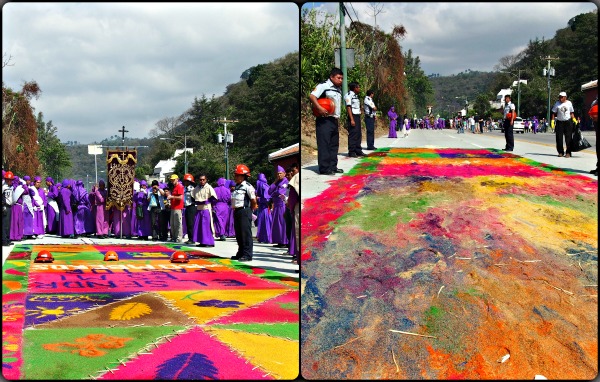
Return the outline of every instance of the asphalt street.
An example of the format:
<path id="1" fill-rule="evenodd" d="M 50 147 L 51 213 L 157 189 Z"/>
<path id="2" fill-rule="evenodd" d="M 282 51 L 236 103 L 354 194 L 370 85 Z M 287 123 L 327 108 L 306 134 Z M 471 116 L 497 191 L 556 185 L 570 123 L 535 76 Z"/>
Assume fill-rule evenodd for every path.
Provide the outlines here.
<path id="1" fill-rule="evenodd" d="M 254 254 L 252 261 L 245 263 L 251 266 L 276 271 L 291 277 L 298 278 L 300 273 L 296 273 L 300 266 L 291 263 L 291 255 L 284 255 L 288 248 L 279 248 L 273 247 L 273 244 L 258 243 L 255 241 L 253 247 Z M 147 241 L 116 238 L 101 239 L 82 237 L 74 239 L 69 239 L 60 237 L 53 235 L 45 235 L 44 237 L 35 239 L 20 241 L 19 244 L 120 244 L 124 245 L 133 244 L 160 244 L 160 241 Z M 193 251 L 198 250 L 209 253 L 222 258 L 230 258 L 236 254 L 238 247 L 235 238 L 227 238 L 226 241 L 216 241 L 214 247 L 205 247 L 189 246 L 188 250 Z M 5 261 L 15 244 L 2 247 L 2 264 Z M 256 237 L 256 228 L 253 226 L 253 233 Z"/>
<path id="2" fill-rule="evenodd" d="M 375 148 L 391 147 L 399 148 L 406 147 L 435 148 L 459 148 L 468 149 L 487 148 L 502 149 L 505 145 L 505 139 L 503 134 L 499 132 L 476 134 L 468 132 L 459 135 L 455 130 L 446 129 L 442 130 L 417 130 L 411 130 L 406 138 L 387 138 L 387 135 L 375 138 Z M 598 178 L 588 172 L 596 167 L 595 138 L 592 148 L 573 153 L 571 158 L 558 157 L 555 143 L 555 136 L 549 133 L 541 134 L 536 134 L 537 138 L 531 133 L 514 135 L 515 145 L 513 154 L 572 171 L 596 179 Z M 301 201 L 315 197 L 328 188 L 330 184 L 344 174 L 328 175 L 318 175 L 317 161 L 305 165 L 302 169 L 301 174 L 302 188 Z M 338 167 L 346 172 L 359 162 L 360 158 L 352 158 L 347 156 L 346 147 L 340 147 L 338 158 Z M 591 133 L 586 132 L 584 136 L 591 139 Z M 366 139 L 362 143 L 362 147 L 366 148 Z M 362 149 L 367 154 L 373 151 Z"/>

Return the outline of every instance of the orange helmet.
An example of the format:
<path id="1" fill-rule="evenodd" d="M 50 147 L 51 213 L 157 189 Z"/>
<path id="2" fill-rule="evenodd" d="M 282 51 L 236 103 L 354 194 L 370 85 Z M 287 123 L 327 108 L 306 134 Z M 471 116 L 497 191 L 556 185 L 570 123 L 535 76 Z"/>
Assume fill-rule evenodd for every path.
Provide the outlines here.
<path id="1" fill-rule="evenodd" d="M 326 109 L 329 114 L 333 114 L 335 111 L 335 104 L 333 100 L 328 98 L 319 98 L 317 101 L 320 106 Z M 320 115 L 317 108 L 313 106 L 312 111 L 313 111 L 313 115 L 319 117 Z"/>
<path id="2" fill-rule="evenodd" d="M 184 175 L 183 180 L 188 180 L 186 181 L 194 182 L 194 178 L 193 175 L 192 175 L 188 173 Z"/>
<path id="3" fill-rule="evenodd" d="M 14 174 L 10 171 L 6 171 L 4 175 L 4 179 L 6 179 L 10 180 L 14 179 Z"/>
<path id="4" fill-rule="evenodd" d="M 234 174 L 239 175 L 245 175 L 250 176 L 250 172 L 249 168 L 245 165 L 243 164 L 239 164 L 238 166 L 237 164 Z"/>
<path id="5" fill-rule="evenodd" d="M 34 261 L 36 263 L 45 263 L 50 262 L 50 263 L 54 261 L 54 259 L 52 255 L 49 251 L 45 250 L 43 250 L 39 252 Z"/>
<path id="6" fill-rule="evenodd" d="M 119 260 L 118 256 L 116 252 L 111 250 L 106 252 L 104 257 L 104 261 L 117 261 Z"/>
<path id="7" fill-rule="evenodd" d="M 182 251 L 175 251 L 171 256 L 171 257 L 170 261 L 173 263 L 185 263 L 189 262 L 189 259 L 186 253 Z"/>
<path id="8" fill-rule="evenodd" d="M 598 119 L 598 106 L 599 105 L 595 104 L 590 109 L 588 113 L 592 120 L 597 121 Z"/>

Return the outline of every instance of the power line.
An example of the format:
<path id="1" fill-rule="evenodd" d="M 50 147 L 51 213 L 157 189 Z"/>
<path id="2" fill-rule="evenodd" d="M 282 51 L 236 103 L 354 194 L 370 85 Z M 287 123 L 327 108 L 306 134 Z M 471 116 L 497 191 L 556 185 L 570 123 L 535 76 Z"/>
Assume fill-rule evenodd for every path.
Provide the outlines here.
<path id="1" fill-rule="evenodd" d="M 350 3 L 350 5 L 352 8 L 354 13 L 358 23 L 359 22 L 360 22 L 359 18 L 354 8 L 353 7 L 352 3 Z"/>

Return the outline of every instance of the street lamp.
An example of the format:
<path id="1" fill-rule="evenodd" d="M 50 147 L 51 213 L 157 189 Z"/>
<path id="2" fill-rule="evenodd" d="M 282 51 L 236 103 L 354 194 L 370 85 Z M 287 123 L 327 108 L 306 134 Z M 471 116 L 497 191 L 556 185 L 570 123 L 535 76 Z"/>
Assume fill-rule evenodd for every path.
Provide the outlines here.
<path id="1" fill-rule="evenodd" d="M 520 77 L 521 71 L 526 71 L 522 69 L 516 69 L 518 70 L 518 74 L 517 97 L 517 115 L 520 116 L 520 91 L 521 75 Z M 503 73 L 512 74 L 510 75 L 515 75 L 515 73 L 508 71 L 500 71 Z"/>
<path id="2" fill-rule="evenodd" d="M 546 118 L 547 123 L 551 122 L 550 121 L 550 114 L 551 108 L 550 103 L 551 93 L 550 78 L 551 76 L 555 76 L 555 72 L 554 68 L 550 66 L 551 60 L 555 60 L 560 58 L 553 58 L 549 56 L 544 58 L 544 59 L 548 61 L 548 63 L 547 68 L 543 68 L 543 75 L 548 77 L 547 78 L 548 98 L 547 120 Z"/>
<path id="3" fill-rule="evenodd" d="M 228 143 L 233 143 L 233 134 L 227 133 L 227 123 L 235 123 L 239 120 L 227 120 L 225 116 L 223 119 L 214 119 L 213 121 L 217 123 L 223 123 L 224 127 L 224 135 L 218 133 L 218 143 L 224 143 L 225 155 L 225 162 L 226 166 L 225 179 L 228 179 L 229 168 L 228 157 Z"/>
<path id="4" fill-rule="evenodd" d="M 185 135 L 182 137 L 183 136 L 174 135 L 174 137 L 178 138 L 184 138 L 184 174 L 187 174 L 188 170 L 187 151 L 187 134 L 183 134 Z M 165 140 L 170 140 L 177 141 L 177 140 L 173 138 L 168 138 L 162 137 L 158 139 Z"/>

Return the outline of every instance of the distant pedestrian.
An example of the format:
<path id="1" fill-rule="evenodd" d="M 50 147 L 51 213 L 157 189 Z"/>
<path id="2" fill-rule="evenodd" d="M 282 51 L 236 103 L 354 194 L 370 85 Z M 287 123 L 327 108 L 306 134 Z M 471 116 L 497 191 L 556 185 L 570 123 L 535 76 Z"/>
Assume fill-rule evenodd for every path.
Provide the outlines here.
<path id="1" fill-rule="evenodd" d="M 515 106 L 511 101 L 511 96 L 507 94 L 505 97 L 505 104 L 503 112 L 504 119 L 503 120 L 503 125 L 506 143 L 506 144 L 503 150 L 511 153 L 514 149 L 514 134 L 513 136 L 514 121 L 516 117 Z"/>
<path id="2" fill-rule="evenodd" d="M 182 225 L 182 218 L 184 191 L 183 184 L 179 182 L 179 178 L 177 174 L 172 174 L 170 178 L 173 187 L 171 193 L 168 198 L 171 204 L 170 206 L 171 212 L 170 218 L 171 236 L 171 241 L 177 243 L 182 243 L 183 232 Z"/>
<path id="3" fill-rule="evenodd" d="M 104 180 L 101 179 L 98 184 L 93 186 L 91 190 L 90 201 L 92 205 L 92 213 L 94 217 L 95 225 L 96 238 L 108 238 L 109 230 L 109 212 L 105 209 L 108 196 Z"/>
<path id="4" fill-rule="evenodd" d="M 47 188 L 46 197 L 47 202 L 46 205 L 46 233 L 53 234 L 57 232 L 58 227 L 59 211 L 57 202 L 58 194 L 58 189 L 52 177 L 48 177 L 45 179 Z"/>
<path id="5" fill-rule="evenodd" d="M 215 242 L 214 237 L 214 230 L 212 214 L 212 201 L 217 201 L 217 195 L 214 190 L 214 189 L 208 182 L 205 174 L 200 174 L 197 178 L 198 183 L 191 193 L 191 195 L 195 202 L 197 210 L 193 230 L 192 238 L 193 242 L 198 242 L 200 247 L 213 247 Z"/>
<path id="6" fill-rule="evenodd" d="M 365 156 L 362 150 L 361 144 L 362 140 L 361 119 L 361 114 L 360 100 L 358 95 L 360 91 L 360 86 L 356 82 L 352 82 L 348 85 L 350 90 L 344 97 L 347 114 L 346 128 L 348 132 L 348 156 L 351 157 Z"/>
<path id="7" fill-rule="evenodd" d="M 551 125 L 554 129 L 556 137 L 556 145 L 559 157 L 564 157 L 568 158 L 571 157 L 571 149 L 573 130 L 573 122 L 575 118 L 573 104 L 567 100 L 567 96 L 566 92 L 559 92 L 559 100 L 552 106 Z M 566 147 L 566 151 L 563 145 L 563 136 Z"/>
<path id="8" fill-rule="evenodd" d="M 151 184 L 151 188 L 147 195 L 148 199 L 148 208 L 150 215 L 151 232 L 153 241 L 158 241 L 161 236 L 161 212 L 165 209 L 164 191 L 160 188 L 157 180 L 153 180 Z"/>
<path id="9" fill-rule="evenodd" d="M 272 234 L 272 242 L 276 243 L 275 247 L 286 248 L 289 241 L 286 232 L 285 212 L 286 208 L 285 203 L 285 197 L 287 192 L 288 180 L 285 176 L 286 172 L 284 168 L 280 166 L 277 166 L 276 180 L 269 186 L 269 193 L 271 200 L 273 203 L 273 210 L 272 214 L 273 220 L 271 232 Z"/>
<path id="10" fill-rule="evenodd" d="M 183 221 L 184 222 L 183 227 L 185 230 L 185 234 L 187 234 L 187 240 L 186 244 L 194 244 L 194 228 L 196 217 L 197 207 L 194 199 L 191 194 L 195 186 L 196 186 L 194 178 L 192 174 L 186 173 L 183 178 L 184 194 L 184 198 Z"/>
<path id="11" fill-rule="evenodd" d="M 228 181 L 224 178 L 219 178 L 217 181 L 217 185 L 214 189 L 218 199 L 213 204 L 213 208 L 214 216 L 213 220 L 216 237 L 221 241 L 226 241 L 227 232 L 227 224 L 230 210 L 231 194 L 230 188 L 225 185 Z"/>
<path id="12" fill-rule="evenodd" d="M 72 196 L 72 191 L 71 180 L 65 179 L 63 181 L 58 200 L 59 209 L 60 213 L 59 221 L 58 234 L 64 238 L 74 238 L 74 214 L 72 208 L 71 200 Z"/>
<path id="13" fill-rule="evenodd" d="M 367 150 L 374 150 L 378 149 L 374 146 L 375 133 L 375 129 L 376 115 L 377 108 L 373 100 L 374 95 L 374 91 L 370 88 L 365 95 L 364 102 L 365 120 L 366 132 Z"/>
<path id="14" fill-rule="evenodd" d="M 341 87 L 343 80 L 343 72 L 338 68 L 333 68 L 330 73 L 328 80 L 316 86 L 309 96 L 310 101 L 314 109 L 318 110 L 318 115 L 316 118 L 316 131 L 318 158 L 318 170 L 320 174 L 327 175 L 331 175 L 344 172 L 337 167 L 338 162 L 339 140 L 339 119 L 341 114 L 342 94 Z M 318 104 L 318 98 L 329 98 L 334 102 L 335 108 L 332 114 Z"/>
<path id="15" fill-rule="evenodd" d="M 395 111 L 395 107 L 391 106 L 387 114 L 390 122 L 389 132 L 388 134 L 388 138 L 397 138 L 397 134 L 396 131 L 398 115 Z"/>
<path id="16" fill-rule="evenodd" d="M 256 193 L 258 205 L 257 222 L 257 239 L 259 243 L 272 243 L 272 215 L 269 206 L 271 199 L 269 192 L 269 186 L 266 177 L 263 173 L 260 173 L 257 180 Z"/>

